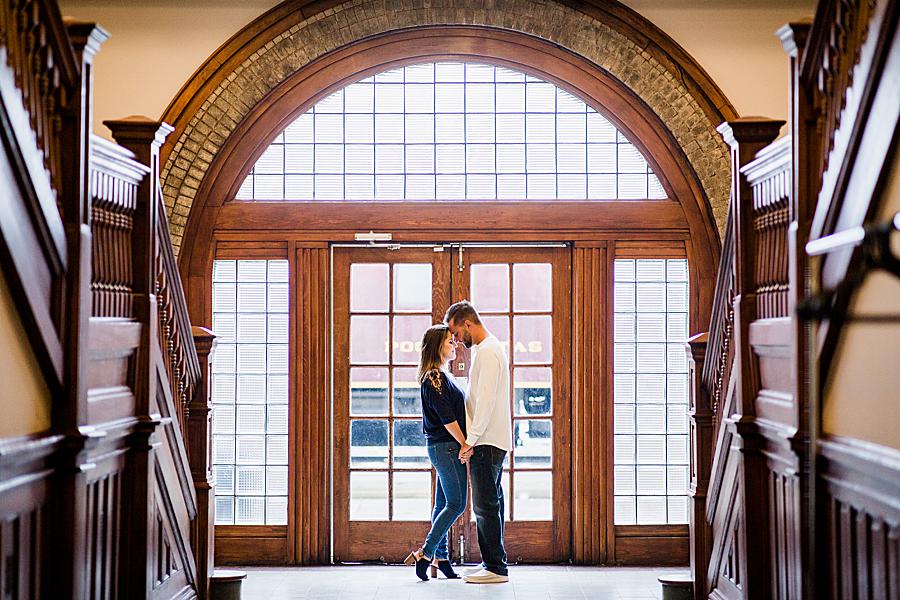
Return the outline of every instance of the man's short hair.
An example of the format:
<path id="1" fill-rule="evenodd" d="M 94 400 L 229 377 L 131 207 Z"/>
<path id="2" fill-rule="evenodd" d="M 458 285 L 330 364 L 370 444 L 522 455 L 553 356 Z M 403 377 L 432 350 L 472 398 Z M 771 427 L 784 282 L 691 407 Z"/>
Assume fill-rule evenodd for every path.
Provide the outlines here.
<path id="1" fill-rule="evenodd" d="M 474 324 L 481 324 L 480 318 L 474 306 L 468 300 L 463 300 L 450 306 L 446 313 L 444 320 L 446 324 L 458 324 L 467 319 Z"/>

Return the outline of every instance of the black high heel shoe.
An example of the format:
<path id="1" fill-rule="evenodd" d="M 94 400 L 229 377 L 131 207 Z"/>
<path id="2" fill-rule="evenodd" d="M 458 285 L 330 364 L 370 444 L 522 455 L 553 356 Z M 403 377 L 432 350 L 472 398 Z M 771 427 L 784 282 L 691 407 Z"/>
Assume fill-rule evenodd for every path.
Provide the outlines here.
<path id="1" fill-rule="evenodd" d="M 437 574 L 435 569 L 440 569 L 441 573 L 448 579 L 456 579 L 460 577 L 453 569 L 449 560 L 447 559 L 436 559 L 431 562 L 432 572 L 432 577 L 436 578 Z"/>
<path id="2" fill-rule="evenodd" d="M 410 565 L 415 564 L 416 570 L 416 575 L 423 581 L 428 581 L 429 578 L 427 572 L 428 568 L 431 564 L 432 560 L 424 556 L 420 549 L 418 550 L 414 550 L 408 555 L 404 561 L 404 564 Z"/>

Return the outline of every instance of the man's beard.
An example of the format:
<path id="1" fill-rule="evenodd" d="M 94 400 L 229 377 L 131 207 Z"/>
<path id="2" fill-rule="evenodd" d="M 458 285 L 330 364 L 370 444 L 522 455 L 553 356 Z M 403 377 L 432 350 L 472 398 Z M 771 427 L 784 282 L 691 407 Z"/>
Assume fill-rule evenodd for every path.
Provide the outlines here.
<path id="1" fill-rule="evenodd" d="M 473 344 L 473 340 L 471 336 L 467 331 L 462 338 L 463 343 L 466 348 L 471 348 Z"/>

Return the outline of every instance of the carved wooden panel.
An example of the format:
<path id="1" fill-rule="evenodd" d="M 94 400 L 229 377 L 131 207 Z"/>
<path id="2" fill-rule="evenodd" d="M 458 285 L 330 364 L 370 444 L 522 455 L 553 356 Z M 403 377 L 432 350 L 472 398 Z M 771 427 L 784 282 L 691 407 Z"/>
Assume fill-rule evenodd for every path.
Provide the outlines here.
<path id="1" fill-rule="evenodd" d="M 92 267 L 91 272 L 92 316 L 130 318 L 132 314 L 133 272 L 132 265 L 132 240 L 135 211 L 137 207 L 138 186 L 146 173 L 146 167 L 132 160 L 130 152 L 95 136 L 93 140 L 89 186 L 92 226 Z"/>
<path id="2" fill-rule="evenodd" d="M 573 383 L 572 406 L 573 433 L 572 456 L 572 494 L 573 560 L 578 564 L 599 564 L 607 560 L 607 521 L 611 522 L 612 483 L 607 476 L 610 444 L 603 442 L 611 428 L 606 424 L 608 411 L 604 402 L 609 387 L 604 363 L 610 360 L 606 355 L 607 345 L 596 343 L 607 338 L 607 249 L 603 247 L 576 247 L 573 252 Z"/>
<path id="3" fill-rule="evenodd" d="M 118 597 L 117 590 L 119 584 L 120 566 L 119 541 L 121 537 L 122 478 L 122 473 L 115 470 L 88 484 L 86 494 L 87 552 L 86 569 L 88 597 L 94 600 L 111 600 Z"/>
<path id="4" fill-rule="evenodd" d="M 292 356 L 297 369 L 297 389 L 293 420 L 295 435 L 294 457 L 296 457 L 294 528 L 294 561 L 299 564 L 327 564 L 330 539 L 329 514 L 328 459 L 330 443 L 328 385 L 328 298 L 329 294 L 328 249 L 321 247 L 297 248 L 295 267 L 295 282 L 292 303 L 298 308 L 295 327 L 297 344 Z"/>
<path id="5" fill-rule="evenodd" d="M 753 289 L 757 296 L 756 318 L 761 319 L 788 316 L 788 258 L 788 226 L 791 220 L 792 182 L 791 139 L 785 136 L 759 152 L 755 160 L 741 170 L 751 187 L 752 203 L 749 216 L 753 232 L 750 246 L 747 250 L 753 263 L 752 274 Z"/>
<path id="6" fill-rule="evenodd" d="M 769 472 L 767 496 L 769 507 L 769 550 L 771 569 L 771 593 L 773 597 L 784 599 L 802 599 L 802 555 L 803 551 L 800 533 L 800 522 L 803 508 L 799 476 L 796 472 L 778 472 L 773 470 Z"/>
<path id="7" fill-rule="evenodd" d="M 37 598 L 41 595 L 42 558 L 45 545 L 41 542 L 46 526 L 46 510 L 41 493 L 33 495 L 36 489 L 24 490 L 24 495 L 32 496 L 32 501 L 11 512 L 4 512 L 0 517 L 0 571 L 1 590 L 0 595 L 4 600 L 16 600 L 20 598 Z"/>
<path id="8" fill-rule="evenodd" d="M 823 543 L 819 545 L 817 592 L 821 598 L 868 598 L 874 600 L 887 600 L 900 597 L 900 451 L 850 439 L 830 437 L 820 443 L 820 472 L 818 506 Z"/>

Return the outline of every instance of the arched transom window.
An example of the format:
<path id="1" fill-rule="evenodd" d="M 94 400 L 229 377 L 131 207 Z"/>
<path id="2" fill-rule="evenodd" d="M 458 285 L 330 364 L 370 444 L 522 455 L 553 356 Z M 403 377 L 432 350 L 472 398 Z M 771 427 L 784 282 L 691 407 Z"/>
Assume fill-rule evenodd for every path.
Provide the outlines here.
<path id="1" fill-rule="evenodd" d="M 574 95 L 546 81 L 506 68 L 487 64 L 440 62 L 412 65 L 390 70 L 354 83 L 320 101 L 279 134 L 251 170 L 238 193 L 237 200 L 552 200 L 665 199 L 666 193 L 638 149 L 604 117 Z"/>

